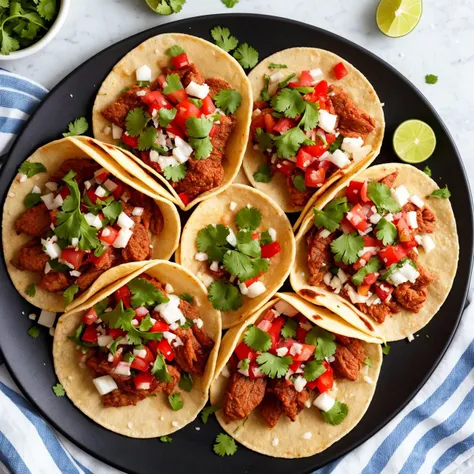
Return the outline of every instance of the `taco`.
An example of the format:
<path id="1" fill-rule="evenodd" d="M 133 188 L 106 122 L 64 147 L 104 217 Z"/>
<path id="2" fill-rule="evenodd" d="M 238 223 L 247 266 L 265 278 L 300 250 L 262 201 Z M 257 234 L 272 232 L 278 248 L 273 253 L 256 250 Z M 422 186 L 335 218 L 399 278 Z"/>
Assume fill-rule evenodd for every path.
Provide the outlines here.
<path id="1" fill-rule="evenodd" d="M 211 390 L 211 404 L 222 408 L 215 414 L 223 429 L 249 449 L 274 457 L 295 458 L 311 456 L 324 450 L 353 429 L 367 410 L 374 393 L 382 362 L 381 340 L 366 334 L 350 326 L 341 318 L 320 307 L 313 306 L 293 293 L 277 293 L 275 298 L 239 326 L 229 330 L 223 338 Z"/>
<path id="2" fill-rule="evenodd" d="M 80 410 L 99 424 L 112 431 L 135 438 L 148 438 L 166 435 L 182 428 L 194 419 L 207 401 L 209 387 L 213 377 L 221 335 L 220 315 L 207 301 L 205 287 L 192 275 L 177 264 L 156 260 L 143 264 L 141 270 L 127 275 L 127 269 L 121 265 L 122 279 L 114 285 L 93 295 L 88 301 L 60 318 L 54 335 L 53 354 L 55 371 L 69 398 Z"/>
<path id="3" fill-rule="evenodd" d="M 278 52 L 262 61 L 249 75 L 255 101 L 248 146 L 244 159 L 243 167 L 252 185 L 272 197 L 285 212 L 294 212 L 308 209 L 331 185 L 344 176 L 366 167 L 375 159 L 381 147 L 385 125 L 382 105 L 374 89 L 362 73 L 342 58 L 328 51 L 314 48 L 297 47 Z M 299 219 L 295 226 L 299 226 Z"/>
<path id="4" fill-rule="evenodd" d="M 291 284 L 295 291 L 312 302 L 326 307 L 360 329 L 370 333 L 376 331 L 387 340 L 398 340 L 411 335 L 426 325 L 436 313 L 445 300 L 452 286 L 458 263 L 459 249 L 455 218 L 445 190 L 440 190 L 432 179 L 412 166 L 403 164 L 388 164 L 371 167 L 358 175 L 347 179 L 321 200 L 305 218 L 297 237 L 297 256 L 291 276 Z"/>
<path id="5" fill-rule="evenodd" d="M 26 300 L 43 310 L 61 312 L 78 304 L 74 298 L 87 299 L 89 295 L 117 280 L 114 267 L 122 263 L 142 261 L 152 258 L 168 259 L 177 247 L 181 228 L 178 214 L 174 205 L 145 187 L 99 148 L 90 147 L 88 138 L 67 138 L 52 142 L 38 149 L 20 167 L 18 176 L 11 186 L 4 205 L 2 229 L 4 256 L 9 274 L 15 287 Z M 129 269 L 134 269 L 135 265 L 131 263 Z"/>
<path id="6" fill-rule="evenodd" d="M 251 91 L 248 79 L 237 61 L 215 45 L 190 35 L 171 33 L 152 37 L 130 52 L 116 64 L 100 88 L 93 109 L 93 129 L 95 137 L 104 142 L 121 145 L 126 150 L 114 151 L 115 158 L 128 170 L 131 161 L 143 167 L 154 180 L 154 190 L 186 210 L 200 201 L 218 193 L 231 184 L 241 165 L 249 131 L 251 108 Z"/>
<path id="7" fill-rule="evenodd" d="M 176 253 L 177 261 L 203 281 L 208 288 L 209 298 L 214 308 L 221 311 L 223 327 L 228 328 L 239 323 L 267 302 L 288 276 L 295 257 L 295 241 L 290 222 L 286 216 L 276 204 L 263 193 L 246 185 L 234 184 L 224 192 L 200 204 L 189 219 L 183 230 L 180 246 Z"/>

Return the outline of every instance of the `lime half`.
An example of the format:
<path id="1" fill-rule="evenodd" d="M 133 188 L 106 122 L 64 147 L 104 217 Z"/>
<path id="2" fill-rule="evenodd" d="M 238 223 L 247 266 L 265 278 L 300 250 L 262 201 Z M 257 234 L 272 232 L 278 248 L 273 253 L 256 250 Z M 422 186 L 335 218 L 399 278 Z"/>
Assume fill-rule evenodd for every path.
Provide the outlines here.
<path id="1" fill-rule="evenodd" d="M 413 164 L 422 162 L 428 159 L 434 152 L 436 145 L 436 137 L 432 128 L 424 122 L 416 119 L 406 121 L 399 125 L 394 134 L 393 139 L 393 144 L 395 152 L 402 161 Z"/>
<path id="2" fill-rule="evenodd" d="M 395 38 L 407 35 L 417 26 L 422 14 L 422 0 L 381 0 L 376 11 L 376 19 L 377 25 L 381 32 L 387 36 Z"/>

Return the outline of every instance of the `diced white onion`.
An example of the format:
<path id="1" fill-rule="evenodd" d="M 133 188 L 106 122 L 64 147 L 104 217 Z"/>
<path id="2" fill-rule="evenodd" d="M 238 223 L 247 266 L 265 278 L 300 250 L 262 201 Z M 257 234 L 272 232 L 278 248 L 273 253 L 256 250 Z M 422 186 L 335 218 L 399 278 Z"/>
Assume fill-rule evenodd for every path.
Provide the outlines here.
<path id="1" fill-rule="evenodd" d="M 342 284 L 345 284 L 347 282 L 348 278 L 345 272 L 340 268 L 338 270 L 337 276 Z"/>
<path id="2" fill-rule="evenodd" d="M 320 232 L 320 236 L 321 238 L 325 238 L 330 237 L 328 236 L 332 233 L 330 231 L 326 229 L 322 229 Z"/>
<path id="3" fill-rule="evenodd" d="M 155 309 L 166 322 L 167 324 L 171 324 L 179 321 L 182 324 L 184 324 L 186 320 L 181 310 L 179 309 L 180 299 L 178 296 L 172 294 L 168 296 L 169 301 L 161 304 L 155 307 Z"/>
<path id="4" fill-rule="evenodd" d="M 265 285 L 261 282 L 260 281 L 256 281 L 249 286 L 247 296 L 252 299 L 257 297 L 265 293 L 266 289 Z"/>
<path id="5" fill-rule="evenodd" d="M 202 319 L 200 318 L 197 318 L 193 319 L 194 324 L 196 324 L 197 328 L 200 329 L 203 327 L 204 323 Z"/>
<path id="6" fill-rule="evenodd" d="M 53 210 L 58 208 L 59 207 L 54 201 L 54 197 L 53 193 L 50 193 L 43 196 L 41 196 L 41 199 L 45 204 L 48 210 Z"/>
<path id="7" fill-rule="evenodd" d="M 195 254 L 195 260 L 200 261 L 207 261 L 208 259 L 208 255 L 206 253 L 202 252 L 199 252 Z"/>
<path id="8" fill-rule="evenodd" d="M 231 201 L 229 205 L 229 209 L 232 211 L 234 211 L 236 209 L 237 205 L 238 204 L 233 201 Z"/>
<path id="9" fill-rule="evenodd" d="M 312 77 L 314 81 L 318 81 L 322 79 L 323 75 L 323 73 L 321 69 L 319 68 L 314 68 L 316 69 L 309 70 L 309 73 Z"/>
<path id="10" fill-rule="evenodd" d="M 421 236 L 421 244 L 423 247 L 425 252 L 428 253 L 432 251 L 435 247 L 435 243 L 431 236 L 425 234 Z"/>
<path id="11" fill-rule="evenodd" d="M 53 327 L 56 318 L 56 314 L 57 313 L 44 310 L 41 310 L 41 312 L 38 320 L 38 324 L 49 328 Z"/>
<path id="12" fill-rule="evenodd" d="M 248 293 L 248 289 L 245 283 L 239 283 L 239 289 L 242 295 L 247 295 Z"/>
<path id="13" fill-rule="evenodd" d="M 409 192 L 408 191 L 404 185 L 401 185 L 396 188 L 391 190 L 391 193 L 393 198 L 397 203 L 400 207 L 402 207 L 407 203 L 410 196 Z"/>
<path id="14" fill-rule="evenodd" d="M 237 240 L 235 234 L 232 229 L 229 228 L 229 234 L 226 238 L 226 241 L 231 245 L 234 247 L 237 245 Z"/>
<path id="15" fill-rule="evenodd" d="M 303 345 L 299 343 L 295 343 L 291 346 L 290 350 L 290 354 L 293 356 L 300 354 L 301 354 L 302 349 Z"/>
<path id="16" fill-rule="evenodd" d="M 104 347 L 111 343 L 114 340 L 112 336 L 108 335 L 102 335 L 97 338 L 98 344 L 100 347 Z"/>
<path id="17" fill-rule="evenodd" d="M 107 191 L 102 186 L 98 186 L 95 191 L 95 195 L 99 197 L 105 197 L 107 195 Z"/>
<path id="18" fill-rule="evenodd" d="M 352 156 L 353 160 L 357 162 L 358 161 L 364 158 L 369 154 L 372 149 L 371 145 L 366 145 L 362 147 L 354 151 L 353 150 Z"/>
<path id="19" fill-rule="evenodd" d="M 330 410 L 334 406 L 335 402 L 336 401 L 325 392 L 316 397 L 316 398 L 313 403 L 313 405 L 320 409 L 322 411 L 326 412 Z"/>
<path id="20" fill-rule="evenodd" d="M 31 192 L 37 194 L 41 194 L 41 189 L 38 187 L 40 186 L 34 185 Z M 55 182 L 54 184 L 56 184 Z"/>
<path id="21" fill-rule="evenodd" d="M 58 259 L 61 254 L 61 250 L 57 243 L 52 241 L 51 239 L 46 239 L 48 240 L 42 240 L 43 248 L 44 246 L 44 252 L 52 259 L 56 259 L 57 257 Z"/>
<path id="22" fill-rule="evenodd" d="M 150 82 L 151 78 L 152 72 L 149 66 L 145 65 L 143 65 L 136 70 L 136 80 L 140 82 Z"/>
<path id="23" fill-rule="evenodd" d="M 287 316 L 292 317 L 298 314 L 298 310 L 297 310 L 291 305 L 285 301 L 283 300 L 279 300 L 274 306 L 274 308 L 278 313 L 283 314 Z"/>
<path id="24" fill-rule="evenodd" d="M 145 358 L 147 354 L 147 351 L 144 349 L 133 349 L 133 354 L 141 358 Z"/>
<path id="25" fill-rule="evenodd" d="M 418 228 L 417 216 L 417 212 L 415 211 L 410 211 L 408 212 L 407 213 L 407 222 L 410 228 L 414 229 Z"/>
<path id="26" fill-rule="evenodd" d="M 112 371 L 114 374 L 119 375 L 130 376 L 131 374 L 130 368 L 131 364 L 127 362 L 122 361 L 118 363 L 118 364 Z"/>
<path id="27" fill-rule="evenodd" d="M 132 228 L 135 224 L 135 222 L 126 214 L 122 211 L 118 217 L 117 221 L 117 225 L 122 228 L 127 229 L 128 229 Z"/>
<path id="28" fill-rule="evenodd" d="M 327 271 L 323 278 L 323 282 L 327 285 L 329 286 L 331 282 L 333 276 L 332 273 L 328 272 Z"/>
<path id="29" fill-rule="evenodd" d="M 58 190 L 58 184 L 54 182 L 47 182 L 46 184 L 45 182 L 45 187 L 53 192 Z"/>
<path id="30" fill-rule="evenodd" d="M 278 71 L 269 76 L 271 77 L 270 78 L 269 81 L 271 84 L 278 82 L 282 82 L 281 81 L 285 76 L 283 72 L 282 71 Z"/>
<path id="31" fill-rule="evenodd" d="M 325 110 L 323 109 L 319 111 L 319 127 L 322 128 L 325 132 L 329 133 L 333 133 L 338 119 L 337 115 L 331 114 Z"/>
<path id="32" fill-rule="evenodd" d="M 350 163 L 349 155 L 345 152 L 344 152 L 339 149 L 333 153 L 326 159 L 340 168 L 343 168 L 349 165 Z"/>
<path id="33" fill-rule="evenodd" d="M 382 216 L 380 214 L 376 213 L 375 213 L 371 215 L 369 219 L 371 223 L 375 225 L 381 220 Z"/>
<path id="34" fill-rule="evenodd" d="M 302 392 L 307 382 L 305 378 L 301 376 L 299 376 L 295 379 L 294 383 L 294 387 L 297 392 Z"/>
<path id="35" fill-rule="evenodd" d="M 123 134 L 123 129 L 120 127 L 114 124 L 112 124 L 112 138 L 115 140 L 120 140 Z"/>
<path id="36" fill-rule="evenodd" d="M 275 242 L 277 238 L 277 232 L 274 228 L 270 228 L 269 227 L 268 232 L 273 242 Z"/>
<path id="37" fill-rule="evenodd" d="M 219 262 L 217 261 L 213 261 L 210 266 L 210 270 L 216 272 L 218 271 L 219 267 Z"/>
<path id="38" fill-rule="evenodd" d="M 87 223 L 92 227 L 99 229 L 102 227 L 102 222 L 99 216 L 91 213 L 88 213 L 84 215 L 84 217 Z"/>
<path id="39" fill-rule="evenodd" d="M 109 375 L 104 375 L 93 379 L 93 383 L 100 395 L 102 396 L 109 393 L 118 388 L 118 387 L 114 379 Z"/>
<path id="40" fill-rule="evenodd" d="M 363 144 L 363 140 L 361 137 L 353 138 L 348 137 L 343 139 L 343 141 L 341 145 L 341 149 L 349 153 L 353 153 L 361 148 Z"/>
<path id="41" fill-rule="evenodd" d="M 114 248 L 124 248 L 127 246 L 130 239 L 133 233 L 130 229 L 125 228 L 121 228 L 115 240 L 112 244 Z"/>
<path id="42" fill-rule="evenodd" d="M 286 347 L 276 348 L 276 352 L 279 357 L 285 357 L 288 352 L 288 348 Z"/>
<path id="43" fill-rule="evenodd" d="M 118 185 L 116 183 L 109 179 L 107 179 L 104 183 L 105 188 L 110 192 L 113 192 L 116 188 L 117 190 Z"/>
<path id="44" fill-rule="evenodd" d="M 57 194 L 53 201 L 55 206 L 55 208 L 57 208 L 61 207 L 64 201 L 63 196 L 62 198 L 61 194 Z"/>
<path id="45" fill-rule="evenodd" d="M 424 207 L 424 203 L 422 199 L 416 194 L 413 195 L 409 197 L 409 201 L 419 208 L 421 209 Z"/>
<path id="46" fill-rule="evenodd" d="M 185 88 L 185 90 L 187 94 L 197 98 L 202 99 L 206 98 L 209 94 L 209 86 L 205 83 L 201 85 L 200 85 L 193 81 L 190 81 L 189 85 Z"/>

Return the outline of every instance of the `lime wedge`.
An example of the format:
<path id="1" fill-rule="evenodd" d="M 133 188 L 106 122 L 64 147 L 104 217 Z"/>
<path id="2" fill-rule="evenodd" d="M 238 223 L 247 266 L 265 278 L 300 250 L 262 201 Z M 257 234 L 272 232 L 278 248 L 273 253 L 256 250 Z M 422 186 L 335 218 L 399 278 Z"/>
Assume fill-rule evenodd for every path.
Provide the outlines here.
<path id="1" fill-rule="evenodd" d="M 428 159 L 434 152 L 436 145 L 436 137 L 432 128 L 424 122 L 416 119 L 406 121 L 399 125 L 394 134 L 393 139 L 393 145 L 395 152 L 402 161 L 413 164 L 422 162 Z"/>
<path id="2" fill-rule="evenodd" d="M 422 0 L 381 0 L 376 11 L 376 19 L 377 25 L 381 32 L 387 36 L 395 38 L 407 35 L 417 26 L 422 14 Z"/>

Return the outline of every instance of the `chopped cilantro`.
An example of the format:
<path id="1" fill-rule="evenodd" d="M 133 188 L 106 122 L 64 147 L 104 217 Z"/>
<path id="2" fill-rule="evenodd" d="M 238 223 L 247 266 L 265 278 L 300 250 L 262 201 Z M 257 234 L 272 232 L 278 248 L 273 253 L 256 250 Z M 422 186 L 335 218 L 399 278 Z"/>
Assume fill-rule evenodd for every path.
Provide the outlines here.
<path id="1" fill-rule="evenodd" d="M 281 331 L 281 334 L 285 339 L 292 338 L 296 337 L 296 330 L 298 326 L 298 325 L 297 321 L 290 318 L 287 318 L 286 322 Z"/>
<path id="2" fill-rule="evenodd" d="M 132 327 L 131 322 L 135 315 L 135 311 L 131 308 L 124 309 L 123 303 L 124 302 L 120 301 L 113 310 L 108 312 L 104 312 L 101 316 L 101 318 L 105 324 L 107 324 L 110 328 L 119 329 L 119 328 L 126 331 Z"/>
<path id="3" fill-rule="evenodd" d="M 244 338 L 245 344 L 255 351 L 261 352 L 265 352 L 269 350 L 272 344 L 271 339 L 269 334 L 254 325 L 249 325 L 245 333 Z"/>
<path id="4" fill-rule="evenodd" d="M 133 278 L 127 285 L 132 295 L 131 300 L 133 307 L 150 306 L 168 302 L 169 300 L 153 283 L 143 278 Z"/>
<path id="5" fill-rule="evenodd" d="M 38 337 L 40 333 L 39 328 L 38 326 L 32 326 L 28 331 L 29 336 L 33 338 L 37 338 Z"/>
<path id="6" fill-rule="evenodd" d="M 272 105 L 277 112 L 284 113 L 285 117 L 290 118 L 294 118 L 302 114 L 305 109 L 305 103 L 301 97 L 300 93 L 292 89 L 284 88 L 272 99 Z"/>
<path id="7" fill-rule="evenodd" d="M 271 98 L 269 92 L 269 86 L 270 76 L 266 75 L 264 75 L 264 86 L 261 91 L 260 96 L 260 98 L 261 100 L 266 102 L 271 100 Z"/>
<path id="8" fill-rule="evenodd" d="M 293 184 L 296 189 L 301 192 L 305 192 L 307 190 L 304 176 L 299 174 L 297 174 L 292 177 Z"/>
<path id="9" fill-rule="evenodd" d="M 430 167 L 427 164 L 423 170 L 423 171 L 426 175 L 430 177 L 432 176 L 432 172 Z"/>
<path id="10" fill-rule="evenodd" d="M 256 139 L 259 147 L 262 152 L 264 152 L 269 149 L 273 148 L 273 141 L 275 138 L 275 136 L 269 133 L 265 132 L 260 128 L 256 129 Z"/>
<path id="11" fill-rule="evenodd" d="M 259 55 L 257 51 L 251 46 L 245 43 L 239 45 L 236 49 L 233 54 L 234 57 L 244 69 L 250 69 L 254 67 L 258 62 Z"/>
<path id="12" fill-rule="evenodd" d="M 367 357 L 366 359 L 365 357 L 364 364 L 370 367 L 373 367 L 372 363 L 370 359 L 370 358 Z"/>
<path id="13" fill-rule="evenodd" d="M 339 225 L 343 218 L 345 212 L 348 212 L 350 208 L 347 201 L 347 197 L 343 197 L 339 198 L 336 198 L 332 200 L 324 206 L 323 210 L 313 209 L 315 217 L 315 224 L 318 228 L 323 227 L 331 232 L 333 232 L 338 229 Z"/>
<path id="14" fill-rule="evenodd" d="M 172 439 L 171 436 L 167 435 L 166 435 L 159 437 L 160 442 L 165 443 L 172 443 Z"/>
<path id="15" fill-rule="evenodd" d="M 166 128 L 176 116 L 177 112 L 177 109 L 173 108 L 174 109 L 167 109 L 163 107 L 163 108 L 159 109 L 158 114 L 159 125 L 164 128 Z"/>
<path id="16" fill-rule="evenodd" d="M 390 190 L 385 184 L 374 181 L 370 181 L 368 185 L 368 196 L 376 206 L 379 212 L 380 213 L 387 212 L 391 213 L 395 213 L 400 212 L 400 207 L 393 198 Z"/>
<path id="17" fill-rule="evenodd" d="M 237 276 L 239 280 L 243 282 L 247 280 L 255 277 L 255 268 L 253 263 L 254 261 L 244 254 L 234 250 L 229 250 L 224 256 L 223 262 L 224 268 L 232 274 Z"/>
<path id="18" fill-rule="evenodd" d="M 330 153 L 334 153 L 336 150 L 340 149 L 341 146 L 344 138 L 342 134 L 340 134 L 336 139 L 329 147 L 329 151 Z"/>
<path id="19" fill-rule="evenodd" d="M 392 245 L 396 242 L 398 233 L 396 226 L 386 219 L 387 218 L 382 217 L 379 221 L 376 226 L 376 237 L 383 242 L 384 245 Z"/>
<path id="20" fill-rule="evenodd" d="M 249 368 L 250 359 L 249 358 L 245 358 L 240 361 L 240 369 L 244 370 L 248 370 Z"/>
<path id="21" fill-rule="evenodd" d="M 181 46 L 177 45 L 173 45 L 172 47 L 168 48 L 168 50 L 166 52 L 167 55 L 172 58 L 180 55 L 185 53 L 185 51 Z"/>
<path id="22" fill-rule="evenodd" d="M 168 396 L 168 400 L 171 407 L 173 411 L 178 411 L 182 409 L 184 405 L 184 404 L 179 393 L 175 394 L 173 394 Z"/>
<path id="23" fill-rule="evenodd" d="M 178 182 L 185 178 L 186 174 L 186 167 L 183 163 L 178 165 L 172 166 L 167 166 L 163 169 L 163 173 L 165 177 L 168 181 Z"/>
<path id="24" fill-rule="evenodd" d="M 271 171 L 269 166 L 266 162 L 258 167 L 257 171 L 253 174 L 253 177 L 257 182 L 268 183 L 272 181 Z"/>
<path id="25" fill-rule="evenodd" d="M 431 198 L 446 199 L 450 197 L 451 195 L 447 185 L 445 187 L 434 191 L 427 197 Z"/>
<path id="26" fill-rule="evenodd" d="M 79 290 L 79 288 L 76 284 L 72 284 L 63 292 L 64 302 L 66 306 L 70 304 Z"/>
<path id="27" fill-rule="evenodd" d="M 191 97 L 188 97 L 188 100 L 195 105 L 200 109 L 202 108 L 202 100 L 200 99 L 195 98 Z"/>
<path id="28" fill-rule="evenodd" d="M 76 136 L 84 134 L 88 129 L 89 127 L 87 119 L 85 117 L 81 117 L 68 124 L 68 132 L 63 133 L 63 136 L 66 137 Z"/>
<path id="29" fill-rule="evenodd" d="M 382 351 L 384 355 L 388 355 L 390 353 L 391 347 L 391 346 L 385 343 L 382 348 Z"/>
<path id="30" fill-rule="evenodd" d="M 116 200 L 111 199 L 111 201 L 104 206 L 101 211 L 111 224 L 115 223 L 119 215 L 120 215 L 124 208 L 123 204 L 119 201 L 114 201 Z"/>
<path id="31" fill-rule="evenodd" d="M 235 90 L 223 90 L 214 96 L 215 105 L 227 114 L 231 114 L 235 112 L 241 104 L 242 98 L 241 94 Z"/>
<path id="32" fill-rule="evenodd" d="M 303 131 L 300 128 L 296 127 L 290 129 L 284 133 L 274 139 L 275 144 L 277 148 L 277 156 L 281 158 L 290 158 L 295 156 L 299 149 L 302 143 L 304 143 L 307 139 L 307 138 Z"/>
<path id="33" fill-rule="evenodd" d="M 221 408 L 218 406 L 209 405 L 209 406 L 204 407 L 201 412 L 201 419 L 204 424 L 206 424 L 210 415 L 216 412 Z"/>
<path id="34" fill-rule="evenodd" d="M 24 204 L 27 209 L 35 207 L 37 205 L 42 202 L 41 195 L 40 193 L 35 193 L 31 192 L 25 196 L 24 203 Z"/>
<path id="35" fill-rule="evenodd" d="M 353 275 L 351 279 L 354 285 L 358 286 L 362 285 L 364 278 L 368 275 L 372 273 L 376 272 L 381 268 L 382 264 L 381 260 L 376 255 L 369 260 L 365 266 L 361 268 Z"/>
<path id="36" fill-rule="evenodd" d="M 181 82 L 180 78 L 178 74 L 174 73 L 175 74 L 170 74 L 166 76 L 166 81 L 167 85 L 164 87 L 163 92 L 166 95 L 179 90 L 183 90 L 183 86 Z"/>
<path id="37" fill-rule="evenodd" d="M 226 434 L 220 433 L 216 438 L 214 446 L 213 444 L 213 449 L 216 454 L 220 456 L 226 456 L 224 455 L 230 456 L 235 454 L 237 450 L 237 446 L 233 438 Z"/>
<path id="38" fill-rule="evenodd" d="M 297 74 L 293 73 L 289 75 L 284 79 L 284 80 L 278 83 L 278 87 L 281 88 L 286 88 L 289 83 L 296 75 Z"/>
<path id="39" fill-rule="evenodd" d="M 194 303 L 192 295 L 191 295 L 188 293 L 184 293 L 180 295 L 179 294 L 180 299 L 181 299 L 187 302 L 192 305 Z"/>
<path id="40" fill-rule="evenodd" d="M 212 283 L 208 289 L 209 294 L 209 298 L 214 308 L 223 311 L 238 310 L 242 305 L 242 299 L 241 294 L 237 288 L 230 283 L 226 283 L 220 280 L 217 280 Z"/>
<path id="41" fill-rule="evenodd" d="M 157 137 L 157 129 L 153 126 L 148 126 L 140 135 L 138 141 L 138 150 L 143 151 L 153 148 L 155 144 Z"/>
<path id="42" fill-rule="evenodd" d="M 136 357 L 136 355 L 132 353 L 128 352 L 130 353 L 126 353 L 123 357 L 123 360 L 126 362 L 131 364 Z"/>
<path id="43" fill-rule="evenodd" d="M 138 328 L 141 331 L 146 332 L 150 330 L 153 326 L 154 324 L 150 316 L 150 314 L 147 314 L 145 318 L 143 318 Z"/>
<path id="44" fill-rule="evenodd" d="M 229 228 L 221 224 L 214 226 L 210 224 L 199 231 L 196 240 L 197 246 L 200 252 L 206 253 L 211 261 L 215 261 L 222 262 L 224 255 L 229 249 L 227 245 L 227 238 L 230 232 Z"/>
<path id="45" fill-rule="evenodd" d="M 323 418 L 326 423 L 333 425 L 337 425 L 341 423 L 346 417 L 348 413 L 348 408 L 346 404 L 336 400 L 334 405 L 329 411 L 325 412 L 321 412 Z"/>
<path id="46" fill-rule="evenodd" d="M 36 162 L 24 161 L 19 168 L 19 173 L 23 174 L 27 176 L 27 178 L 30 178 L 37 174 L 42 173 L 47 171 L 46 167 L 41 163 Z"/>
<path id="47" fill-rule="evenodd" d="M 52 387 L 54 393 L 57 397 L 61 397 L 65 395 L 65 391 L 62 385 L 63 384 L 58 383 Z"/>
<path id="48" fill-rule="evenodd" d="M 145 128 L 151 118 L 149 114 L 141 107 L 138 107 L 133 109 L 127 114 L 126 119 L 126 130 L 128 135 L 132 137 L 139 136 Z"/>
<path id="49" fill-rule="evenodd" d="M 260 236 L 260 245 L 266 245 L 273 242 L 273 240 L 268 230 L 266 230 L 262 232 Z"/>
<path id="50" fill-rule="evenodd" d="M 334 255 L 334 257 L 337 262 L 341 262 L 341 261 L 347 265 L 350 265 L 354 263 L 358 260 L 358 252 L 364 248 L 364 244 L 363 240 L 361 236 L 355 232 L 348 234 L 343 234 L 333 241 L 331 243 L 331 250 Z"/>
<path id="51" fill-rule="evenodd" d="M 140 87 L 146 87 L 150 86 L 150 81 L 138 81 L 137 84 Z"/>
<path id="52" fill-rule="evenodd" d="M 189 137 L 198 138 L 203 138 L 208 136 L 213 125 L 213 119 L 204 117 L 199 118 L 195 117 L 191 117 L 186 120 L 186 125 L 187 133 Z"/>
<path id="53" fill-rule="evenodd" d="M 429 74 L 425 76 L 425 82 L 428 84 L 436 84 L 438 81 L 438 77 L 437 75 Z"/>
<path id="54" fill-rule="evenodd" d="M 36 285 L 34 284 L 29 284 L 25 291 L 26 295 L 31 296 L 29 297 L 34 297 L 36 293 Z"/>
<path id="55" fill-rule="evenodd" d="M 110 353 L 113 355 L 115 354 L 117 350 L 121 340 L 122 340 L 122 336 L 119 337 L 113 341 L 109 348 Z"/>
<path id="56" fill-rule="evenodd" d="M 194 158 L 198 160 L 208 158 L 213 150 L 213 146 L 211 141 L 209 137 L 201 138 L 191 138 L 189 139 L 189 143 L 194 150 Z"/>
<path id="57" fill-rule="evenodd" d="M 250 257 L 259 258 L 261 257 L 261 248 L 258 239 L 252 239 L 252 231 L 247 231 L 239 231 L 237 237 L 237 250 Z"/>
<path id="58" fill-rule="evenodd" d="M 317 125 L 319 121 L 319 103 L 304 102 L 304 113 L 298 126 L 302 126 L 305 131 L 310 131 L 314 129 Z"/>
<path id="59" fill-rule="evenodd" d="M 157 0 L 157 5 L 153 10 L 157 13 L 163 15 L 169 15 L 175 13 L 179 13 L 182 9 L 183 6 L 186 2 L 186 0 Z M 150 6 L 150 2 L 147 2 L 149 6 Z"/>
<path id="60" fill-rule="evenodd" d="M 317 326 L 313 326 L 311 330 L 307 333 L 305 339 L 305 343 L 311 345 L 316 346 L 315 355 L 315 359 L 320 360 L 333 356 L 336 350 L 335 335 Z"/>
<path id="61" fill-rule="evenodd" d="M 155 361 L 151 370 L 152 374 L 154 374 L 158 381 L 163 382 L 171 382 L 172 378 L 169 373 L 163 356 L 161 353 L 157 353 Z"/>
<path id="62" fill-rule="evenodd" d="M 306 363 L 304 369 L 304 378 L 309 382 L 313 381 L 320 377 L 320 376 L 326 372 L 326 368 L 323 364 L 321 360 L 313 360 Z"/>
<path id="63" fill-rule="evenodd" d="M 257 361 L 260 366 L 259 367 L 262 373 L 263 373 L 271 378 L 279 378 L 284 377 L 293 361 L 291 357 L 288 356 L 282 357 L 277 356 L 268 352 L 265 352 L 257 357 Z"/>
<path id="64" fill-rule="evenodd" d="M 284 64 L 269 63 L 268 67 L 270 70 L 279 69 L 284 69 L 288 68 L 288 66 Z"/>
<path id="65" fill-rule="evenodd" d="M 253 207 L 244 207 L 236 214 L 235 218 L 235 222 L 240 230 L 241 229 L 255 230 L 260 226 L 262 219 L 261 212 L 257 208 Z"/>
<path id="66" fill-rule="evenodd" d="M 186 392 L 191 392 L 193 385 L 193 383 L 192 374 L 187 372 L 182 372 L 181 375 L 179 382 L 179 387 Z"/>
<path id="67" fill-rule="evenodd" d="M 232 8 L 240 1 L 238 0 L 221 0 L 222 3 L 228 8 Z"/>
<path id="68" fill-rule="evenodd" d="M 226 27 L 216 26 L 211 31 L 211 35 L 214 40 L 218 46 L 222 49 L 227 52 L 234 50 L 238 44 L 238 39 L 230 34 L 230 30 Z"/>

